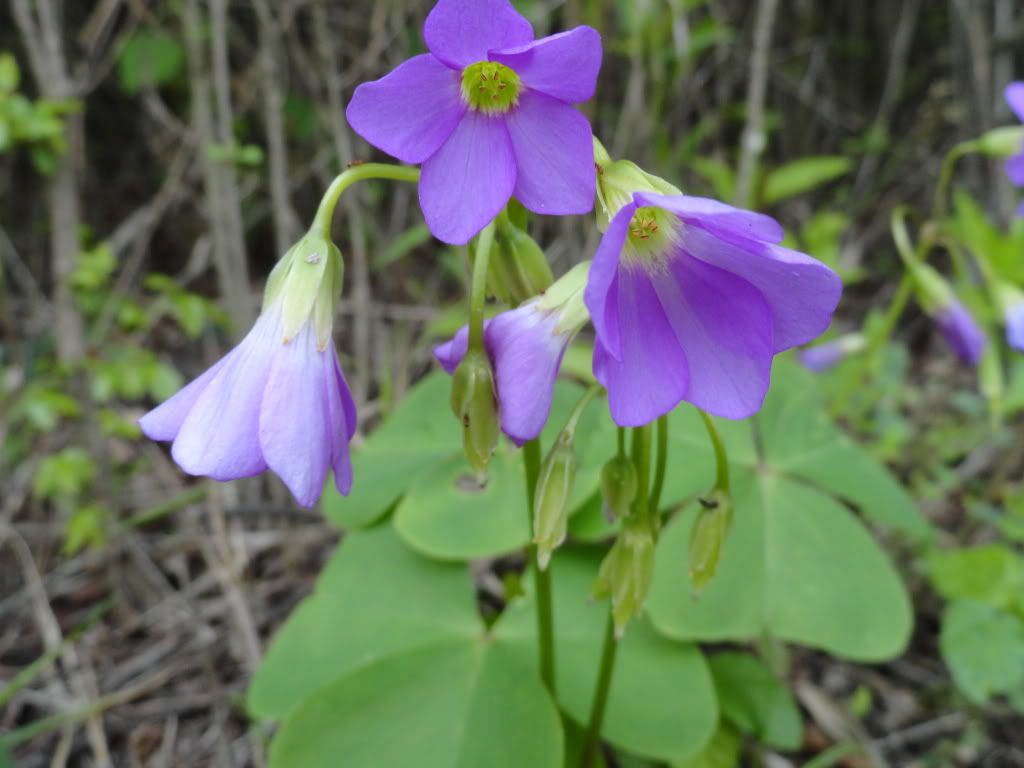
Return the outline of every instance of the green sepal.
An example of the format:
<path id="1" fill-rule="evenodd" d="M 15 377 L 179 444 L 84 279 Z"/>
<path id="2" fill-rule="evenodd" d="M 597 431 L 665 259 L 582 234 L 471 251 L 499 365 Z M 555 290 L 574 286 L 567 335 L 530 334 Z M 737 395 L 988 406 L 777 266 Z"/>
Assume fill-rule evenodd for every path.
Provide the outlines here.
<path id="1" fill-rule="evenodd" d="M 589 321 L 590 315 L 584 301 L 584 293 L 591 263 L 587 261 L 576 265 L 551 286 L 538 301 L 537 306 L 542 312 L 558 312 L 559 318 L 555 331 L 559 333 L 576 332 Z"/>
<path id="2" fill-rule="evenodd" d="M 530 235 L 514 223 L 509 215 L 504 214 L 498 218 L 495 239 L 489 264 L 488 287 L 491 293 L 500 300 L 511 305 L 517 305 L 547 290 L 555 279 L 543 250 Z"/>
<path id="3" fill-rule="evenodd" d="M 690 535 L 689 552 L 689 575 L 695 594 L 700 592 L 714 577 L 731 524 L 733 507 L 731 499 L 727 493 L 717 490 L 711 499 L 702 502 L 703 508 L 694 522 Z"/>
<path id="4" fill-rule="evenodd" d="M 494 381 L 490 363 L 484 351 L 470 349 L 453 376 L 450 405 L 454 414 L 462 425 L 464 452 L 471 466 L 478 472 L 484 472 L 492 457 L 498 442 L 500 429 Z"/>
<path id="5" fill-rule="evenodd" d="M 667 181 L 645 171 L 633 162 L 626 160 L 619 160 L 600 167 L 597 184 L 597 192 L 598 204 L 596 208 L 598 230 L 603 232 L 620 209 L 632 201 L 634 194 L 638 192 L 648 192 L 665 195 L 682 195 L 682 190 Z"/>
<path id="6" fill-rule="evenodd" d="M 622 637 L 630 619 L 642 612 L 653 577 L 655 561 L 655 545 L 653 533 L 647 521 L 634 517 L 626 520 L 621 532 L 603 561 L 593 588 L 594 599 L 611 599 L 613 620 L 617 638 Z"/>
<path id="7" fill-rule="evenodd" d="M 980 152 L 991 157 L 1004 158 L 1012 156 L 1024 151 L 1024 126 L 1008 126 L 991 130 L 982 135 L 977 141 L 977 146 Z"/>
<path id="8" fill-rule="evenodd" d="M 617 455 L 611 459 L 602 467 L 600 478 L 600 484 L 603 501 L 608 514 L 615 519 L 623 519 L 629 515 L 638 490 L 638 479 L 635 465 L 625 455 Z"/>
<path id="9" fill-rule="evenodd" d="M 552 552 L 563 543 L 567 535 L 569 504 L 575 480 L 577 465 L 572 431 L 563 431 L 547 456 L 541 468 L 536 487 L 534 502 L 534 541 L 537 545 L 538 565 L 544 570 L 549 563 Z"/>

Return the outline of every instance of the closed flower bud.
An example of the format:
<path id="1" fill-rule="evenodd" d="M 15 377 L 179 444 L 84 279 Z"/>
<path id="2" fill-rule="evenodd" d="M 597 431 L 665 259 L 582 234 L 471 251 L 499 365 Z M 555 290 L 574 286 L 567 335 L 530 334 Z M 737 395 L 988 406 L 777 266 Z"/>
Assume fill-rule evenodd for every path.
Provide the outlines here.
<path id="1" fill-rule="evenodd" d="M 702 508 L 692 528 L 689 546 L 689 574 L 694 593 L 699 594 L 715 575 L 722 550 L 731 525 L 732 505 L 730 497 L 722 492 L 717 492 L 710 502 L 702 502 Z"/>
<path id="2" fill-rule="evenodd" d="M 487 356 L 481 351 L 469 351 L 454 374 L 451 396 L 451 405 L 453 412 L 462 425 L 464 450 L 470 465 L 478 472 L 484 472 L 498 443 L 499 423 L 493 376 Z"/>
<path id="3" fill-rule="evenodd" d="M 627 517 L 638 490 L 638 482 L 635 466 L 625 455 L 618 455 L 607 462 L 602 469 L 600 479 L 600 484 L 606 517 L 611 521 Z"/>
<path id="4" fill-rule="evenodd" d="M 809 370 L 818 373 L 826 371 L 841 363 L 853 355 L 865 350 L 867 346 L 867 339 L 861 333 L 852 333 L 821 344 L 803 349 L 799 354 L 800 363 Z"/>
<path id="5" fill-rule="evenodd" d="M 993 129 L 982 135 L 977 141 L 977 145 L 981 152 L 991 157 L 1006 158 L 1019 154 L 1024 146 L 1024 126 L 1011 126 Z"/>
<path id="6" fill-rule="evenodd" d="M 618 538 L 602 563 L 593 590 L 593 596 L 598 599 L 611 598 L 616 637 L 621 638 L 630 619 L 642 612 L 653 576 L 655 560 L 655 544 L 653 535 L 647 522 L 635 518 L 627 520 Z"/>
<path id="7" fill-rule="evenodd" d="M 537 482 L 534 500 L 534 541 L 537 545 L 538 566 L 542 569 L 547 569 L 552 552 L 564 542 L 567 532 L 569 504 L 576 473 L 576 458 L 571 434 L 563 432 L 551 450 L 541 468 Z"/>
<path id="8" fill-rule="evenodd" d="M 517 305 L 546 291 L 554 281 L 554 276 L 542 249 L 526 232 L 514 224 L 506 217 L 501 217 L 498 222 L 495 242 L 489 265 L 488 285 L 490 292 L 500 300 L 513 305 Z"/>

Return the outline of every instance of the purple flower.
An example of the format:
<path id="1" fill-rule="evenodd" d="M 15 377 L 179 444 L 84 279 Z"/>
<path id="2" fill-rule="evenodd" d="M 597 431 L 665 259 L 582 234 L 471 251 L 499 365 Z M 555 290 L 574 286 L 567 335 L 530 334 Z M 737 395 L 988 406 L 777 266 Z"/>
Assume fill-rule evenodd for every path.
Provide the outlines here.
<path id="1" fill-rule="evenodd" d="M 503 312 L 485 323 L 484 344 L 494 370 L 502 431 L 518 446 L 536 438 L 542 430 L 550 412 L 555 384 L 565 351 L 580 326 L 562 323 L 562 313 L 544 308 L 541 299 L 535 299 L 513 310 Z M 448 374 L 453 374 L 466 354 L 468 346 L 468 327 L 463 327 L 453 339 L 433 350 L 435 357 Z"/>
<path id="2" fill-rule="evenodd" d="M 1008 307 L 1004 314 L 1004 320 L 1006 328 L 1006 339 L 1010 347 L 1018 351 L 1024 352 L 1024 301 L 1020 301 Z"/>
<path id="3" fill-rule="evenodd" d="M 972 366 L 977 365 L 980 360 L 986 344 L 986 338 L 971 314 L 954 296 L 945 305 L 938 308 L 933 314 L 933 318 L 940 331 L 949 345 L 962 362 Z"/>
<path id="4" fill-rule="evenodd" d="M 356 428 L 355 406 L 332 343 L 320 348 L 313 322 L 306 322 L 292 339 L 284 341 L 281 300 L 266 309 L 242 342 L 206 372 L 140 420 L 142 431 L 153 440 L 173 442 L 172 457 L 186 473 L 225 481 L 254 476 L 269 468 L 283 480 L 300 504 L 309 508 L 317 501 L 323 489 L 329 467 L 334 469 L 336 487 L 346 495 L 353 484 L 348 444 Z"/>
<path id="5" fill-rule="evenodd" d="M 426 19 L 424 37 L 430 53 L 411 58 L 381 80 L 359 85 L 346 112 L 352 128 L 368 142 L 404 162 L 423 165 L 419 191 L 421 206 L 429 228 L 436 237 L 451 244 L 464 244 L 497 216 L 513 195 L 533 213 L 557 215 L 584 214 L 593 207 L 595 176 L 592 136 L 588 120 L 572 106 L 592 97 L 602 58 L 600 35 L 590 27 L 581 27 L 534 42 L 532 27 L 506 0 L 440 0 Z"/>
<path id="6" fill-rule="evenodd" d="M 842 362 L 852 355 L 864 349 L 866 345 L 866 339 L 860 334 L 848 334 L 848 335 L 811 347 L 803 349 L 799 354 L 799 359 L 802 365 L 811 371 L 817 373 L 825 372 Z"/>
<path id="7" fill-rule="evenodd" d="M 1024 122 L 1024 82 L 1016 82 L 1010 84 L 1005 91 L 1005 97 L 1008 104 L 1020 121 Z M 1024 146 L 1020 152 L 1007 160 L 1005 168 L 1011 182 L 1018 187 L 1024 187 Z M 1019 216 L 1024 216 L 1024 203 L 1022 203 L 1017 212 Z"/>
<path id="8" fill-rule="evenodd" d="M 771 364 L 776 353 L 814 339 L 827 328 L 842 291 L 841 279 L 830 269 L 806 255 L 778 246 L 784 232 L 772 218 L 699 197 L 638 192 L 613 217 L 595 256 L 584 297 L 597 333 L 593 366 L 596 378 L 607 388 L 612 417 L 621 427 L 647 424 L 685 400 L 714 415 L 735 419 L 748 417 L 760 408 L 769 386 Z"/>

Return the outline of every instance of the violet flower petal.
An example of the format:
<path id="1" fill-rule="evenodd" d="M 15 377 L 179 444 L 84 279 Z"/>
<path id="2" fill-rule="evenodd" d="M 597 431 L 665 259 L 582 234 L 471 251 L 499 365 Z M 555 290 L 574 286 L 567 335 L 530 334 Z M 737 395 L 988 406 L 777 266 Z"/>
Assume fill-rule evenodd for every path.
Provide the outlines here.
<path id="1" fill-rule="evenodd" d="M 769 243 L 780 243 L 784 237 L 784 230 L 774 219 L 766 215 L 737 208 L 712 199 L 685 195 L 664 195 L 646 192 L 640 192 L 633 196 L 638 206 L 656 206 L 676 214 L 685 223 L 695 225 L 716 234 L 726 236 L 732 234 Z"/>
<path id="2" fill-rule="evenodd" d="M 156 441 L 173 441 L 177 436 L 184 422 L 195 403 L 206 387 L 228 361 L 235 350 L 231 351 L 202 374 L 166 401 L 140 418 L 138 423 L 144 434 L 150 439 Z"/>
<path id="3" fill-rule="evenodd" d="M 332 348 L 330 353 L 331 361 L 325 367 L 325 384 L 328 400 L 329 426 L 329 437 L 331 445 L 331 464 L 334 474 L 336 488 L 343 496 L 347 496 L 353 484 L 353 472 L 350 454 L 349 443 L 356 431 L 356 407 L 339 362 L 336 351 Z"/>
<path id="4" fill-rule="evenodd" d="M 256 475 L 268 469 L 259 442 L 259 421 L 260 407 L 275 351 L 281 347 L 280 311 L 278 307 L 263 313 L 248 334 L 225 360 L 225 364 L 200 395 L 182 424 L 172 447 L 172 456 L 181 469 L 190 475 L 207 476 L 219 481 L 227 481 Z"/>
<path id="5" fill-rule="evenodd" d="M 516 165 L 508 132 L 502 120 L 469 111 L 439 151 L 423 163 L 419 191 L 420 203 L 428 226 L 435 237 L 450 244 L 464 245 L 497 216 L 511 197 L 516 181 Z"/>
<path id="6" fill-rule="evenodd" d="M 594 204 L 596 178 L 591 127 L 587 119 L 574 108 L 541 93 L 526 91 L 522 95 L 518 106 L 504 117 L 512 145 L 517 171 L 514 195 L 526 208 L 538 214 L 557 215 L 576 215 L 590 212 Z"/>
<path id="7" fill-rule="evenodd" d="M 271 364 L 259 415 L 259 442 L 267 464 L 282 480 L 302 507 L 311 507 L 322 493 L 331 456 L 331 441 L 328 432 L 328 411 L 325 369 L 326 353 L 316 349 L 316 334 L 308 324 L 299 335 L 288 344 L 279 345 Z"/>
<path id="8" fill-rule="evenodd" d="M 950 305 L 938 311 L 935 316 L 935 321 L 948 344 L 960 360 L 966 364 L 973 366 L 977 365 L 980 360 L 987 341 L 985 336 L 968 310 L 958 300 L 953 300 Z"/>
<path id="9" fill-rule="evenodd" d="M 696 258 L 733 274 L 755 287 L 770 306 L 775 353 L 813 340 L 827 329 L 842 293 L 842 281 L 830 268 L 807 255 L 779 246 L 735 239 L 735 243 L 727 242 L 697 227 L 690 227 L 682 235 L 683 247 Z"/>
<path id="10" fill-rule="evenodd" d="M 748 282 L 731 273 L 681 253 L 669 263 L 670 276 L 656 277 L 651 281 L 688 364 L 689 382 L 684 399 L 711 414 L 730 419 L 743 419 L 755 413 L 761 406 L 768 390 L 773 353 L 772 315 L 768 304 L 758 290 Z"/>
<path id="11" fill-rule="evenodd" d="M 620 256 L 626 240 L 631 220 L 636 210 L 636 205 L 631 203 L 623 207 L 612 219 L 597 249 L 589 271 L 587 284 L 584 293 L 584 299 L 597 335 L 606 352 L 617 360 L 622 360 L 620 329 L 619 291 L 616 285 L 619 272 Z"/>
<path id="12" fill-rule="evenodd" d="M 1015 82 L 1007 86 L 1005 90 L 1005 98 L 1007 103 L 1021 122 L 1024 122 L 1024 82 Z"/>
<path id="13" fill-rule="evenodd" d="M 690 377 L 687 362 L 676 335 L 647 273 L 638 270 L 620 270 L 617 281 L 619 316 L 621 331 L 621 358 L 616 359 L 603 344 L 603 337 L 599 335 L 595 346 L 593 369 L 596 378 L 607 389 L 609 405 L 613 420 L 620 426 L 640 426 L 649 423 L 670 410 L 682 400 L 688 388 Z"/>
<path id="14" fill-rule="evenodd" d="M 831 341 L 801 350 L 799 354 L 799 360 L 802 365 L 809 370 L 816 373 L 822 373 L 836 366 L 849 355 L 840 341 Z"/>
<path id="15" fill-rule="evenodd" d="M 1006 159 L 1005 166 L 1005 170 L 1011 182 L 1016 186 L 1020 187 L 1024 186 L 1024 153 Z"/>
<path id="16" fill-rule="evenodd" d="M 464 325 L 451 340 L 434 348 L 433 354 L 446 373 L 450 375 L 454 374 L 467 352 L 468 348 L 468 325 Z"/>
<path id="17" fill-rule="evenodd" d="M 460 95 L 460 75 L 430 55 L 424 54 L 408 60 L 380 80 L 359 84 L 346 110 L 346 117 L 353 130 L 374 146 L 406 163 L 419 164 L 435 153 L 452 134 L 467 109 Z"/>
<path id="18" fill-rule="evenodd" d="M 1006 328 L 1006 337 L 1008 345 L 1015 350 L 1024 352 L 1024 302 L 1020 302 L 1009 307 L 1005 314 L 1004 320 Z"/>
<path id="19" fill-rule="evenodd" d="M 557 313 L 545 313 L 538 311 L 531 303 L 517 309 L 502 313 L 493 319 L 485 333 L 485 341 L 493 363 L 503 432 L 519 446 L 541 434 L 550 412 L 555 384 L 564 354 L 570 340 L 570 335 L 554 333 L 559 319 Z"/>
<path id="20" fill-rule="evenodd" d="M 533 29 L 529 22 L 517 12 L 508 0 L 439 0 L 427 17 L 424 27 L 424 38 L 430 52 L 441 61 L 454 68 L 461 69 L 471 64 L 487 60 L 488 51 L 525 45 L 533 40 Z"/>
<path id="21" fill-rule="evenodd" d="M 602 60 L 602 46 L 600 34 L 591 27 L 581 26 L 574 29 L 547 37 L 520 47 L 491 51 L 489 57 L 491 61 L 499 62 L 513 69 L 528 88 L 545 94 L 566 103 L 575 104 L 589 100 L 594 94 Z"/>

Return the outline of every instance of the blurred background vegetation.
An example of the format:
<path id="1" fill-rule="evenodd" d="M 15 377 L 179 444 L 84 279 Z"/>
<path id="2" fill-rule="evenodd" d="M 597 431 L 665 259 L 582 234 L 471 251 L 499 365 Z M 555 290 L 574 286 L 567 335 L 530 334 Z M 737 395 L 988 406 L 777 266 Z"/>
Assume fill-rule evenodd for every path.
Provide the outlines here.
<path id="1" fill-rule="evenodd" d="M 239 703 L 270 635 L 304 594 L 338 535 L 315 513 L 299 511 L 271 476 L 224 487 L 187 480 L 159 447 L 141 440 L 134 420 L 220 356 L 253 321 L 266 273 L 311 220 L 321 193 L 340 168 L 375 155 L 345 124 L 343 108 L 357 83 L 377 78 L 423 47 L 419 31 L 429 3 L 392 0 L 9 0 L 0 7 L 0 726 L 19 765 L 262 765 L 266 734 L 251 728 Z M 523 0 L 516 4 L 542 34 L 587 22 L 603 32 L 606 55 L 596 100 L 585 107 L 607 148 L 697 193 L 763 210 L 781 219 L 793 244 L 835 267 L 848 285 L 833 334 L 881 323 L 902 271 L 889 235 L 889 210 L 904 202 L 928 211 L 943 157 L 953 145 L 1011 120 L 1001 89 L 1024 72 L 1024 9 L 1019 0 L 757 0 Z M 892 765 L 1024 765 L 1024 570 L 1018 548 L 1024 540 L 1024 357 L 1009 361 L 1002 420 L 993 422 L 974 372 L 957 363 L 916 308 L 905 315 L 879 363 L 842 366 L 823 381 L 833 413 L 876 456 L 888 462 L 940 532 L 938 548 L 900 558 L 919 622 L 904 657 L 873 668 L 802 651 L 790 669 L 805 718 L 804 755 L 852 740 Z M 348 266 L 336 337 L 367 432 L 430 368 L 430 344 L 462 320 L 463 257 L 429 238 L 412 189 L 367 185 L 346 200 L 334 231 Z M 970 157 L 958 167 L 955 225 L 1024 270 L 1024 233 L 1009 226 L 1016 199 L 999 162 Z M 590 256 L 598 238 L 591 219 L 534 221 L 557 273 Z M 960 654 L 954 679 L 939 628 L 945 601 L 967 597 L 982 611 L 985 642 Z M 836 755 L 832 764 L 864 765 L 867 758 Z"/>

